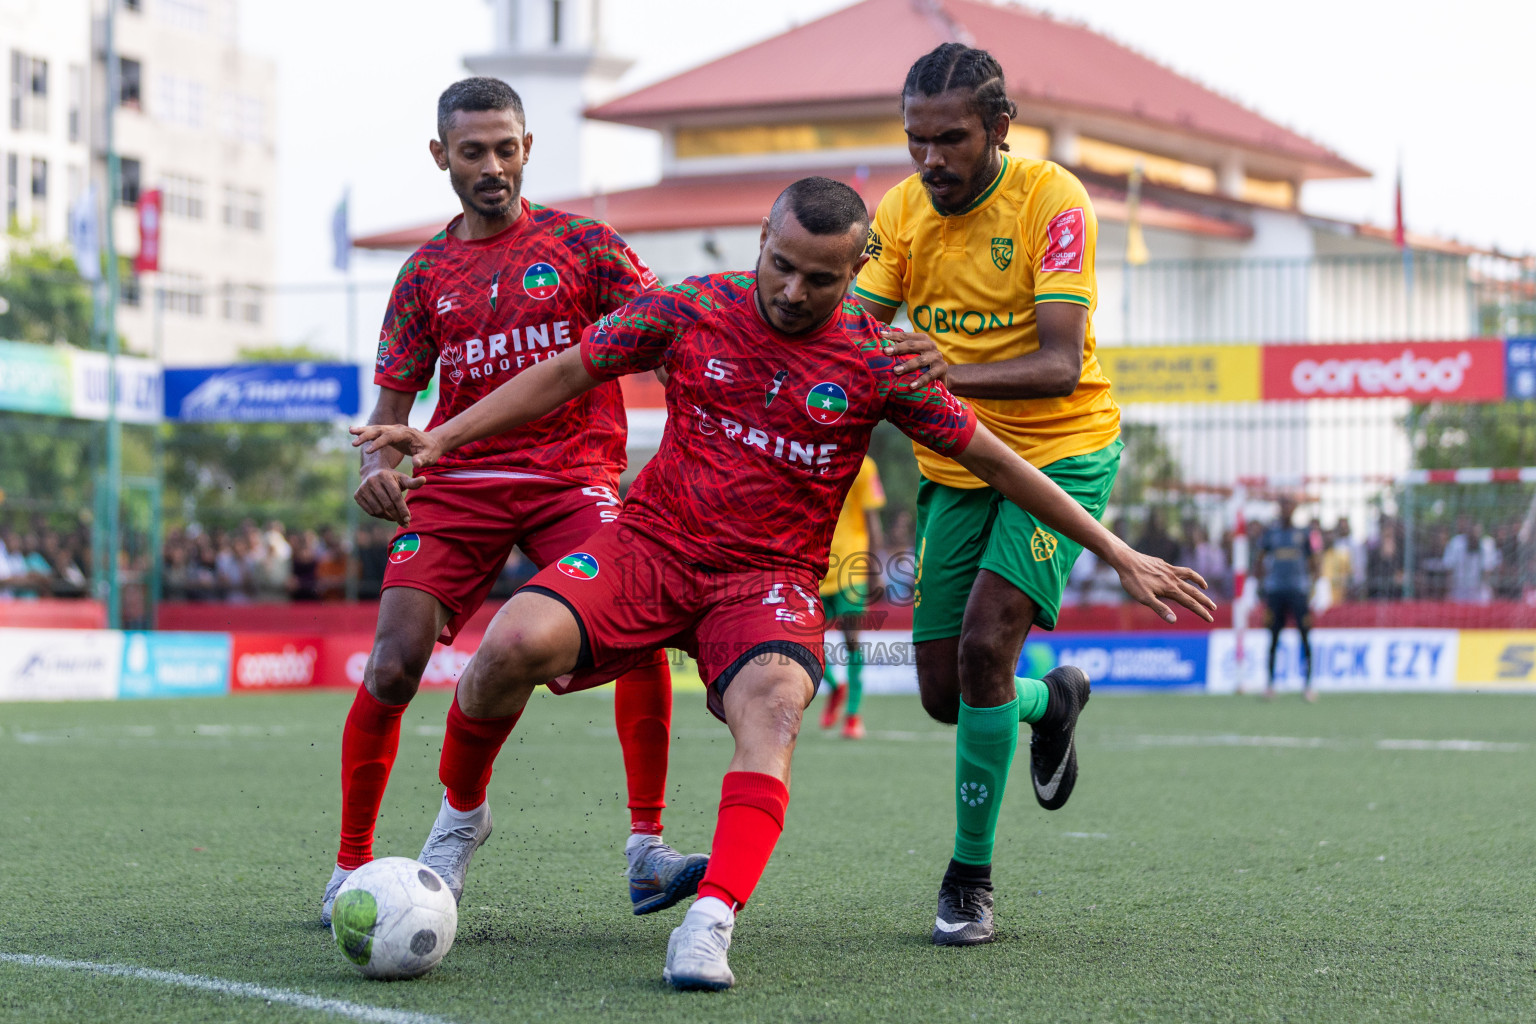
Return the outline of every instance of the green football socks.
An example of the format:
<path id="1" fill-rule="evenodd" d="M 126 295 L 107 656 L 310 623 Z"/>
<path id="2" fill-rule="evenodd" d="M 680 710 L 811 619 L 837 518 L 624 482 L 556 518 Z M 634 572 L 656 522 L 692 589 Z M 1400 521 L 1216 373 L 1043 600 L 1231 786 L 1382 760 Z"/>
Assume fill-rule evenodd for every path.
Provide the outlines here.
<path id="1" fill-rule="evenodd" d="M 848 715 L 858 715 L 862 698 L 862 671 L 864 664 L 864 656 L 862 644 L 848 646 L 848 651 L 846 709 Z"/>
<path id="2" fill-rule="evenodd" d="M 1046 714 L 1049 694 L 1047 685 L 1041 680 L 1024 677 L 1015 677 L 1017 693 L 1018 716 L 1019 722 L 1034 725 Z"/>
<path id="3" fill-rule="evenodd" d="M 962 700 L 959 707 L 956 758 L 956 797 L 957 825 L 954 859 L 964 864 L 987 865 L 992 859 L 997 820 L 1011 764 L 1018 744 L 1019 720 L 1018 699 L 993 708 L 973 708 Z"/>

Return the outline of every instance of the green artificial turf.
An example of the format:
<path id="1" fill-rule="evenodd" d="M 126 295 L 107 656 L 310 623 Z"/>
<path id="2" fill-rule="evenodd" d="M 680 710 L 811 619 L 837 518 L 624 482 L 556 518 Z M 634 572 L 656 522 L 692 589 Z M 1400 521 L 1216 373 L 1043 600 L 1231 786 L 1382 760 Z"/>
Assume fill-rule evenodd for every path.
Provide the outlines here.
<path id="1" fill-rule="evenodd" d="M 927 942 L 952 831 L 952 732 L 926 720 L 914 698 L 869 698 L 869 740 L 851 744 L 808 727 L 798 751 L 787 830 L 752 904 L 741 916 L 730 956 L 739 984 L 728 994 L 674 993 L 659 980 L 667 938 L 683 907 L 642 919 L 630 915 L 620 852 L 628 825 L 610 700 L 600 695 L 538 696 L 503 754 L 490 792 L 497 829 L 470 872 L 455 946 L 439 968 L 416 982 L 372 983 L 354 972 L 317 922 L 317 900 L 335 854 L 340 729 L 349 695 L 320 693 L 192 701 L 0 706 L 0 951 L 192 973 L 436 1016 L 449 1021 L 1475 1021 L 1536 1019 L 1536 816 L 1536 702 L 1516 695 L 1335 696 L 1309 707 L 1296 699 L 1096 696 L 1078 733 L 1083 776 L 1069 806 L 1049 815 L 1034 805 L 1021 753 L 1004 812 L 995 868 L 999 941 L 990 947 L 939 950 Z M 320 1021 L 327 1013 L 159 984 L 0 962 L 0 1020 Z M 693 692 L 678 694 L 666 835 L 680 850 L 707 850 L 730 740 Z M 440 801 L 435 766 L 447 696 L 424 694 L 409 711 L 376 852 L 414 857 Z"/>

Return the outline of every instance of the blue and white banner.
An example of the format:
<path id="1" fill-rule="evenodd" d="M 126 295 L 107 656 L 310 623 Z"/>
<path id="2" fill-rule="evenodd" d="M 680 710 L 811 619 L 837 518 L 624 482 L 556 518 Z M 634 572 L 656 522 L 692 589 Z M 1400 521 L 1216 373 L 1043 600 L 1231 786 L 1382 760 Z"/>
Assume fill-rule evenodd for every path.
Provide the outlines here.
<path id="1" fill-rule="evenodd" d="M 1020 675 L 1039 678 L 1060 664 L 1074 665 L 1087 673 L 1094 687 L 1170 690 L 1203 690 L 1205 686 L 1209 643 L 1207 633 L 1162 632 L 1048 633 L 1034 631 L 1026 642 L 1019 666 Z"/>
<path id="2" fill-rule="evenodd" d="M 165 415 L 168 420 L 214 422 L 310 422 L 355 417 L 359 410 L 359 367 L 350 364 L 290 363 L 254 363 L 223 367 L 164 370 Z"/>
<path id="3" fill-rule="evenodd" d="M 1514 400 L 1531 399 L 1536 398 L 1536 336 L 1506 339 L 1506 380 L 1507 398 Z"/>
<path id="4" fill-rule="evenodd" d="M 129 632 L 125 634 L 118 695 L 123 699 L 225 695 L 229 692 L 232 637 L 228 633 L 154 632 Z"/>
<path id="5" fill-rule="evenodd" d="M 1452 629 L 1321 629 L 1310 630 L 1313 686 L 1323 691 L 1444 691 L 1454 689 L 1457 677 L 1459 632 Z M 1209 693 L 1259 692 L 1266 687 L 1269 634 L 1267 630 L 1251 629 L 1244 631 L 1242 655 L 1239 661 L 1235 630 L 1223 629 L 1210 632 Z M 1304 677 L 1299 635 L 1293 628 L 1282 631 L 1276 661 L 1276 690 L 1301 690 Z"/>

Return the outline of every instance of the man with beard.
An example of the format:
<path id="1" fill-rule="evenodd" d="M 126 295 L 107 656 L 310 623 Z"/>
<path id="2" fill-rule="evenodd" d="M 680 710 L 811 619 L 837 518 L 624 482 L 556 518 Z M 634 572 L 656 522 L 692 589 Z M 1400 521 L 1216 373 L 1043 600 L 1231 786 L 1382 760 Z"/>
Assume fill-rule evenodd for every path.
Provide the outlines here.
<path id="1" fill-rule="evenodd" d="M 328 922 L 338 888 L 352 870 L 371 860 L 376 818 L 397 750 L 401 715 L 416 692 L 436 641 L 450 642 L 487 596 L 515 544 L 540 568 L 563 559 L 619 512 L 618 482 L 626 463 L 626 418 L 617 381 L 596 388 L 556 412 L 465 446 L 417 477 L 397 470 L 401 456 L 390 448 L 363 454 L 356 500 L 368 514 L 399 523 L 385 569 L 375 643 L 343 732 L 341 841 L 335 869 L 322 897 L 322 919 Z M 430 423 L 439 425 L 528 368 L 572 348 L 588 325 L 658 283 L 647 267 L 607 224 L 531 204 L 519 192 L 532 144 L 519 95 L 499 79 L 470 77 L 445 89 L 438 102 L 438 135 L 429 148 L 461 202 L 462 214 L 406 261 L 393 288 L 379 344 L 375 381 L 382 389 L 369 423 L 405 424 L 416 394 L 427 387 L 440 363 L 438 403 Z M 631 833 L 625 850 L 634 913 L 659 911 L 694 893 L 708 858 L 681 856 L 660 840 L 673 692 L 664 653 L 654 648 L 630 664 L 616 688 L 615 714 L 628 783 Z M 490 813 L 482 792 L 444 795 L 443 814 L 450 828 L 473 831 L 480 843 L 491 833 Z M 448 715 L 450 731 L 465 718 L 456 700 Z M 425 862 L 452 878 L 453 868 L 422 855 Z"/>
<path id="2" fill-rule="evenodd" d="M 855 291 L 869 313 L 887 323 L 904 302 L 915 327 L 930 336 L 949 365 L 946 383 L 1005 444 L 1053 480 L 1095 518 L 1103 515 L 1120 459 L 1119 412 L 1094 353 L 1096 219 L 1089 197 L 1074 175 L 1050 161 L 1011 158 L 1006 139 L 1014 110 L 999 63 L 986 51 L 947 42 L 917 60 L 904 83 L 901 108 L 915 172 L 881 199 Z M 918 568 L 913 633 L 923 706 L 939 721 L 957 724 L 956 837 L 952 860 L 941 884 L 933 943 L 966 946 L 993 940 L 991 865 L 997 820 L 1022 721 L 1032 725 L 1031 772 L 1037 801 L 1048 810 L 1065 804 L 1077 779 L 1074 727 L 1089 694 L 1089 679 L 1076 667 L 1060 666 L 1040 679 L 1014 677 L 1030 625 L 1054 629 L 1068 575 L 1082 548 L 943 454 L 919 447 Z"/>
<path id="3" fill-rule="evenodd" d="M 697 656 L 710 710 L 729 725 L 735 747 L 724 781 L 710 860 L 695 902 L 669 942 L 663 978 L 677 988 L 720 990 L 735 984 L 727 958 L 737 912 L 749 901 L 784 828 L 792 754 L 805 709 L 823 672 L 825 614 L 817 595 L 837 518 L 880 419 L 955 459 L 1017 503 L 1114 565 L 1129 593 L 1171 621 L 1164 598 L 1210 616 L 1199 575 L 1141 555 L 1113 536 L 1055 484 L 1008 449 L 928 372 L 918 377 L 898 362 L 883 328 L 848 298 L 869 224 L 863 200 L 846 184 L 812 176 L 789 185 L 763 221 L 757 270 L 696 277 L 641 296 L 587 329 L 579 345 L 503 385 L 472 408 L 425 433 L 402 425 L 353 428 L 366 452 L 393 445 L 431 466 L 481 439 L 540 418 L 625 374 L 667 369 L 667 424 L 658 453 L 641 471 L 617 520 L 602 527 L 569 559 L 536 575 L 497 615 L 458 687 L 464 715 L 449 720 L 439 773 L 455 804 L 483 798 L 495 757 L 537 685 L 567 693 L 607 679 L 660 642 L 674 643 Z M 434 856 L 457 866 L 448 884 L 461 885 L 479 836 L 452 830 L 441 814 L 427 844 Z"/>

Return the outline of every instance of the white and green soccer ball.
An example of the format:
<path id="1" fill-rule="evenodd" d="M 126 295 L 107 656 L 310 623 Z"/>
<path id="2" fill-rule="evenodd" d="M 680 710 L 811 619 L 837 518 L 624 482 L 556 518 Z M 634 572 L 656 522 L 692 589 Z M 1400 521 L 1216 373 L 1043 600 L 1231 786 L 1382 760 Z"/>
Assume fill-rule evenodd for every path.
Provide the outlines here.
<path id="1" fill-rule="evenodd" d="M 429 971 L 447 954 L 456 936 L 457 904 L 449 888 L 435 871 L 413 859 L 389 856 L 371 862 L 354 871 L 341 886 L 332 910 L 332 930 L 338 948 L 366 977 L 384 980 L 412 978 Z"/>

